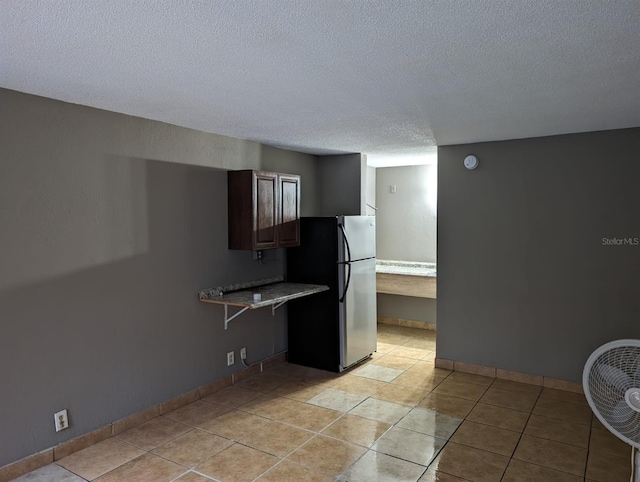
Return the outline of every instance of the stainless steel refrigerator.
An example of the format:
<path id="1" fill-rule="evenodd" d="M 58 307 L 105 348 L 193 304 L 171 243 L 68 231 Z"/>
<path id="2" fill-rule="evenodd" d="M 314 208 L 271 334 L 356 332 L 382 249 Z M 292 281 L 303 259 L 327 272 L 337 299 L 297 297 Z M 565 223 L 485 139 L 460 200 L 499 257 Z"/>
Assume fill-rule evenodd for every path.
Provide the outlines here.
<path id="1" fill-rule="evenodd" d="M 288 305 L 288 360 L 292 363 L 333 371 L 340 372 L 369 357 L 376 349 L 377 326 L 375 256 L 375 216 L 337 216 L 333 217 L 303 217 L 300 221 L 301 245 L 287 250 L 287 281 L 328 285 L 330 290 L 312 296 L 291 301 Z"/>

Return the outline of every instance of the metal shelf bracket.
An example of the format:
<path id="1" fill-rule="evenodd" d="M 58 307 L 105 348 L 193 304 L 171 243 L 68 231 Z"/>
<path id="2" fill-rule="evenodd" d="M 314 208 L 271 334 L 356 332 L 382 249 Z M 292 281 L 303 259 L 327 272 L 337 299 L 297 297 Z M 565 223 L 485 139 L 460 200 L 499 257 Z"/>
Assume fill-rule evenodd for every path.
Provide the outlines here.
<path id="1" fill-rule="evenodd" d="M 230 316 L 228 310 L 229 305 L 225 304 L 224 307 L 224 329 L 227 330 L 228 328 L 228 324 L 234 319 L 249 309 L 249 307 L 245 307 L 241 309 L 234 314 Z M 275 303 L 271 305 L 272 315 L 275 316 L 275 310 L 285 304 L 288 300 L 279 303 Z"/>
<path id="2" fill-rule="evenodd" d="M 276 304 L 274 304 L 271 306 L 272 310 L 272 316 L 275 316 L 275 310 L 277 309 L 286 303 L 289 300 L 287 300 Z"/>
<path id="3" fill-rule="evenodd" d="M 228 306 L 230 305 L 225 304 L 224 307 L 224 329 L 227 330 L 229 322 L 233 321 L 232 320 L 240 315 L 250 308 L 248 307 L 243 308 L 234 314 L 230 317 L 228 315 Z"/>

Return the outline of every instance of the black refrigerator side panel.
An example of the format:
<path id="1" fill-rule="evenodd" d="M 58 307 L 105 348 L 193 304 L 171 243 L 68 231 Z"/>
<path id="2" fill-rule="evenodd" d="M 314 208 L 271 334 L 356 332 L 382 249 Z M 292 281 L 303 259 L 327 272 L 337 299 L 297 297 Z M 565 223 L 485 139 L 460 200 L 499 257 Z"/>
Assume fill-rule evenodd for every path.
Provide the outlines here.
<path id="1" fill-rule="evenodd" d="M 337 246 L 338 238 L 336 218 L 300 218 L 301 242 L 299 247 L 287 249 L 287 281 L 327 285 L 330 290 L 307 297 L 290 301 L 288 305 L 288 361 L 293 363 L 331 371 L 339 371 L 339 323 Z"/>

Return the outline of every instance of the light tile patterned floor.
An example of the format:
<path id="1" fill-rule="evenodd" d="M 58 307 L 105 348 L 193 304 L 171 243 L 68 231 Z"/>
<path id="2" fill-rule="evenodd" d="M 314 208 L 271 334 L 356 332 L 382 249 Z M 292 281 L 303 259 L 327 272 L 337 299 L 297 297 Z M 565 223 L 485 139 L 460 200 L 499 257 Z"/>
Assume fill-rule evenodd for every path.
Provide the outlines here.
<path id="1" fill-rule="evenodd" d="M 304 482 L 325 481 L 528 482 L 629 481 L 631 449 L 607 432 L 594 418 L 583 396 L 534 386 L 434 368 L 435 332 L 379 324 L 379 350 L 367 363 L 340 375 L 289 364 L 285 364 L 209 396 L 17 479 L 22 481 L 178 481 L 182 482 L 219 481 Z"/>

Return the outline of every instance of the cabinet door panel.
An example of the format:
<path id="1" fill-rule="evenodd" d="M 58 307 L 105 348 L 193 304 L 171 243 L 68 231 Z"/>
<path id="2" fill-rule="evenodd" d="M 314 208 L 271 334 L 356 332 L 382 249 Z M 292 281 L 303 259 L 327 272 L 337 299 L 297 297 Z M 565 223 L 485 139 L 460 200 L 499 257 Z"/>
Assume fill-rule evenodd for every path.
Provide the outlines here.
<path id="1" fill-rule="evenodd" d="M 260 249 L 275 248 L 278 244 L 277 232 L 278 218 L 277 175 L 273 173 L 254 172 L 254 184 L 253 182 L 254 194 L 253 198 L 254 206 L 254 219 L 253 246 L 256 250 Z"/>
<path id="2" fill-rule="evenodd" d="M 299 246 L 300 242 L 300 229 L 299 224 L 300 212 L 300 178 L 296 176 L 279 175 L 280 197 L 280 223 L 279 246 L 284 247 Z"/>

